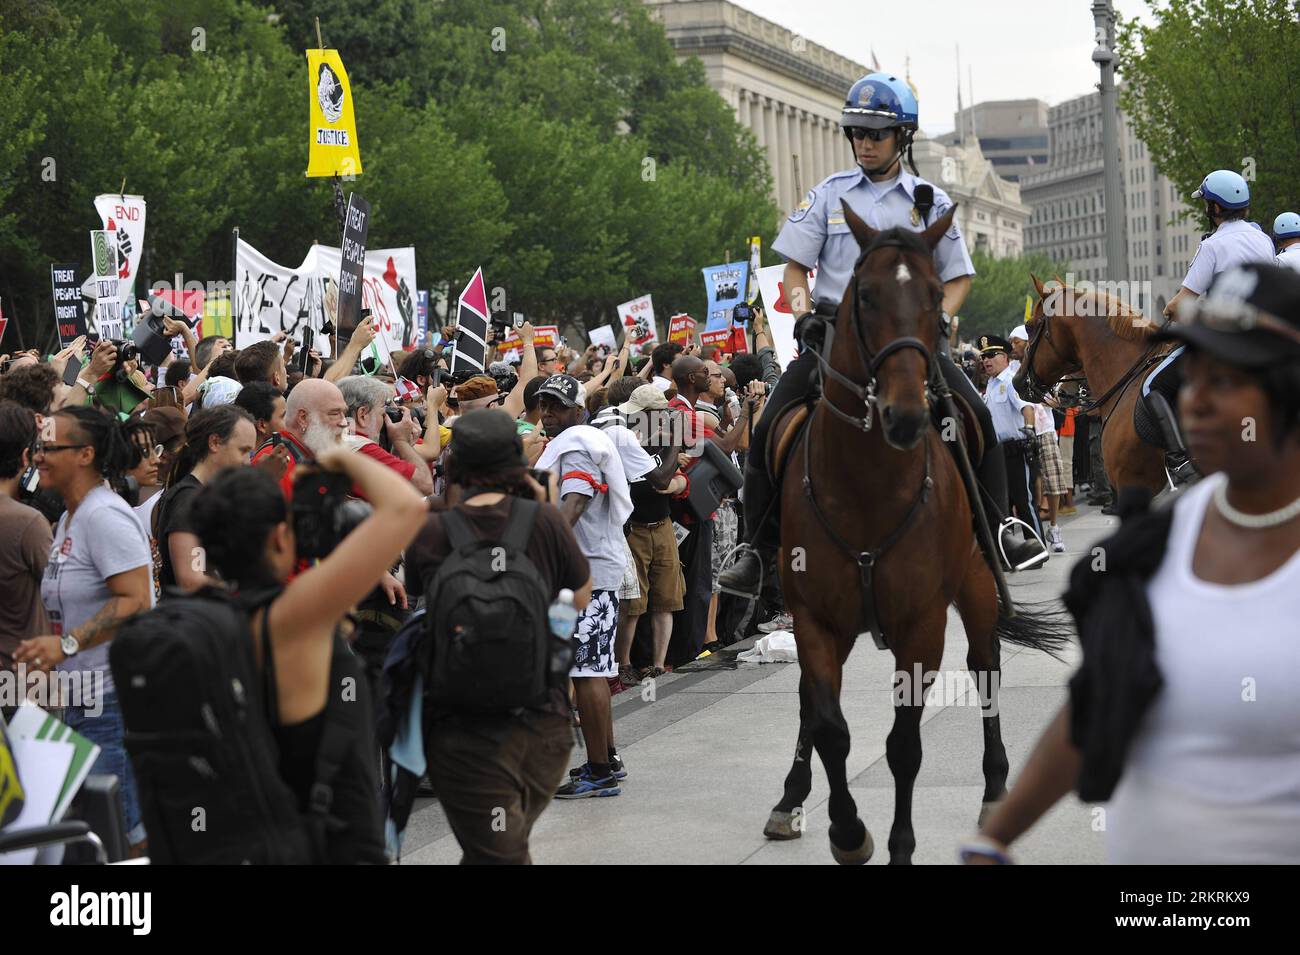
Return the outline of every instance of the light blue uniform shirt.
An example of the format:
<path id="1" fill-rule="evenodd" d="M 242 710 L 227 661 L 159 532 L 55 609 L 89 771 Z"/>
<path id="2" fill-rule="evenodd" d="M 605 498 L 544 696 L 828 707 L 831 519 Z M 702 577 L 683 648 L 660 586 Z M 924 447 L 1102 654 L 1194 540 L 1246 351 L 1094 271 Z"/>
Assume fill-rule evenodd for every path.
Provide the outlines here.
<path id="1" fill-rule="evenodd" d="M 1285 249 L 1277 255 L 1275 260 L 1276 264 L 1282 267 L 1287 267 L 1300 272 L 1300 243 Z"/>
<path id="2" fill-rule="evenodd" d="M 1022 429 L 1026 425 L 1022 412 L 1022 408 L 1033 407 L 1021 398 L 1012 384 L 1015 373 L 1009 366 L 997 376 L 988 381 L 983 397 L 989 409 L 996 434 L 999 442 L 1023 438 Z"/>
<path id="3" fill-rule="evenodd" d="M 877 231 L 897 227 L 919 232 L 944 214 L 954 204 L 944 191 L 934 186 L 934 205 L 926 222 L 913 222 L 914 189 L 926 181 L 907 172 L 900 164 L 899 176 L 890 183 L 872 183 L 858 167 L 831 175 L 809 192 L 807 198 L 789 217 L 772 247 L 788 261 L 818 268 L 814 296 L 818 302 L 840 302 L 861 250 L 847 223 L 843 209 L 845 201 L 856 215 Z M 941 283 L 975 272 L 959 229 L 955 221 L 933 252 Z"/>
<path id="4" fill-rule="evenodd" d="M 1214 232 L 1200 243 L 1181 285 L 1200 296 L 1205 294 L 1215 276 L 1232 267 L 1252 262 L 1276 264 L 1273 242 L 1259 227 L 1244 220 L 1230 220 L 1220 224 Z"/>

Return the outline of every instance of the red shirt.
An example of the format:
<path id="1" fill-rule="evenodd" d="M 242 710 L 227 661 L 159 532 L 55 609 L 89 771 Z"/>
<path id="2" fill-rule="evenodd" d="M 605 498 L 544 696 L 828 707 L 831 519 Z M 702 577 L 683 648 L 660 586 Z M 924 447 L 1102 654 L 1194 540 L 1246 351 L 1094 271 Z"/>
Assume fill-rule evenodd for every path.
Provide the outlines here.
<path id="1" fill-rule="evenodd" d="M 279 482 L 286 501 L 292 501 L 295 466 L 297 462 L 303 460 L 311 460 L 315 457 L 304 445 L 289 432 L 279 432 L 283 442 L 289 454 L 289 458 L 286 469 Z M 274 445 L 269 441 L 263 444 L 254 454 L 251 460 L 254 464 L 266 457 L 274 451 Z"/>

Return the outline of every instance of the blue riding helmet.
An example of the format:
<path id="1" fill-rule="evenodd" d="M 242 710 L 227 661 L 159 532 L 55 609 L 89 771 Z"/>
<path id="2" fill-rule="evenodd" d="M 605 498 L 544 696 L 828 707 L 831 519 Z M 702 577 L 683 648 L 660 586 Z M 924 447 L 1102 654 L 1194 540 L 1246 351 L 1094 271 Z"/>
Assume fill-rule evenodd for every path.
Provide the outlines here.
<path id="1" fill-rule="evenodd" d="M 846 130 L 851 127 L 863 127 L 877 129 L 900 127 L 915 130 L 918 126 L 919 107 L 915 96 L 905 80 L 894 75 L 882 72 L 877 72 L 868 75 L 855 82 L 849 91 L 842 112 L 840 126 Z"/>
<path id="2" fill-rule="evenodd" d="M 1273 233 L 1276 238 L 1280 239 L 1300 237 L 1300 214 L 1293 212 L 1286 212 L 1277 216 L 1273 225 Z"/>
<path id="3" fill-rule="evenodd" d="M 1192 193 L 1192 197 L 1212 201 L 1224 208 L 1234 210 L 1247 207 L 1250 203 L 1250 195 L 1248 185 L 1242 176 L 1231 170 L 1219 169 L 1206 176 L 1198 189 Z"/>

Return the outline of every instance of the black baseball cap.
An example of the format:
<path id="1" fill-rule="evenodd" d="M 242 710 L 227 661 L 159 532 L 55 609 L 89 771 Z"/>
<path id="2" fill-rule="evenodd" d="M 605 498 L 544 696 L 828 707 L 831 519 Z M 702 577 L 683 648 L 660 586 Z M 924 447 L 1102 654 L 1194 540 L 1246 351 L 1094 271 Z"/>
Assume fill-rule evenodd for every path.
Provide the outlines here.
<path id="1" fill-rule="evenodd" d="M 537 391 L 538 396 L 548 395 L 557 399 L 570 408 L 576 407 L 580 405 L 581 386 L 577 379 L 567 374 L 555 374 L 548 377 Z"/>
<path id="2" fill-rule="evenodd" d="M 472 470 L 485 471 L 526 463 L 522 443 L 514 420 L 503 410 L 483 408 L 466 412 L 455 419 L 450 444 L 450 452 L 462 466 Z"/>
<path id="3" fill-rule="evenodd" d="M 1300 361 L 1300 274 L 1290 269 L 1263 263 L 1249 263 L 1228 269 L 1216 276 L 1204 296 L 1182 302 L 1178 309 L 1177 321 L 1162 328 L 1152 338 L 1156 341 L 1178 341 L 1232 365 L 1245 368 L 1260 368 Z"/>

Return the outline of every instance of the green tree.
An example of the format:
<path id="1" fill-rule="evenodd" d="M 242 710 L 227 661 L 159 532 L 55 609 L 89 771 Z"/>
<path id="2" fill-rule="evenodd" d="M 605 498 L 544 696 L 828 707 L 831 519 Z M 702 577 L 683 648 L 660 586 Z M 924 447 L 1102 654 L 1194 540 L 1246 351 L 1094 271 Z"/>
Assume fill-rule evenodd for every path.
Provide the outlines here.
<path id="1" fill-rule="evenodd" d="M 972 260 L 977 273 L 973 281 L 971 292 L 960 312 L 959 333 L 963 341 L 972 342 L 979 336 L 986 334 L 1004 336 L 1024 320 L 1026 296 L 1034 293 L 1031 273 L 1045 282 L 1058 275 L 1064 278 L 1069 270 L 1069 263 L 1057 263 L 1040 253 L 1011 258 L 994 258 L 980 250 L 972 252 Z"/>
<path id="2" fill-rule="evenodd" d="M 1139 138 L 1149 147 L 1156 167 L 1185 195 L 1194 191 L 1206 174 L 1219 167 L 1240 170 L 1251 183 L 1253 217 L 1268 227 L 1279 212 L 1300 208 L 1300 178 L 1296 174 L 1300 151 L 1300 20 L 1292 0 L 1169 0 L 1165 6 L 1149 0 L 1156 23 L 1146 27 L 1135 18 L 1122 23 L 1119 33 L 1119 68 L 1124 80 L 1119 99 Z"/>

